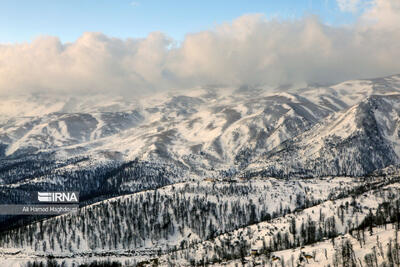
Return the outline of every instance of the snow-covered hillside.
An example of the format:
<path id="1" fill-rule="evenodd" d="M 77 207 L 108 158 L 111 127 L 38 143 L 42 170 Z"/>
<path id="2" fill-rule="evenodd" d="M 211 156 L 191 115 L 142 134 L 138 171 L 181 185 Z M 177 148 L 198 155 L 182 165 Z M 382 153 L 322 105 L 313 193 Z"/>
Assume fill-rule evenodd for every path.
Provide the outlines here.
<path id="1" fill-rule="evenodd" d="M 252 250 L 271 255 L 276 255 L 287 248 L 296 248 L 349 233 L 355 234 L 358 227 L 368 227 L 373 221 L 374 225 L 397 221 L 396 203 L 400 203 L 399 195 L 400 189 L 397 178 L 377 178 L 369 180 L 342 177 L 334 178 L 286 181 L 278 179 L 259 179 L 248 182 L 213 182 L 207 181 L 176 184 L 157 189 L 110 199 L 83 208 L 76 214 L 67 214 L 5 232 L 0 234 L 0 263 L 12 260 L 22 265 L 32 259 L 43 260 L 50 255 L 60 262 L 81 263 L 89 256 L 99 259 L 109 256 L 118 261 L 127 262 L 133 266 L 139 261 L 157 258 L 162 266 L 179 266 L 226 261 L 248 257 Z"/>
<path id="2" fill-rule="evenodd" d="M 301 247 L 274 252 L 273 255 L 266 255 L 248 256 L 243 259 L 227 261 L 213 264 L 213 266 L 271 266 L 284 267 L 282 266 L 313 267 L 344 266 L 350 264 L 355 267 L 372 266 L 397 266 L 400 262 L 399 255 L 399 232 L 396 224 L 387 224 L 387 225 L 371 228 L 368 233 L 364 233 L 362 238 L 356 234 L 350 235 L 351 234 L 340 235 L 335 238 L 325 240 Z"/>
<path id="3" fill-rule="evenodd" d="M 274 176 L 308 176 L 345 175 L 360 176 L 368 174 L 375 170 L 389 166 L 399 164 L 400 149 L 400 94 L 384 95 L 372 95 L 355 105 L 343 111 L 332 114 L 307 131 L 270 151 L 261 156 L 258 160 L 249 165 L 246 171 L 248 175 L 260 174 Z"/>
<path id="4" fill-rule="evenodd" d="M 354 235 L 363 234 L 357 229 L 362 229 L 366 232 L 367 228 L 399 220 L 396 209 L 400 204 L 399 193 L 400 188 L 398 182 L 378 189 L 365 192 L 360 195 L 333 200 L 329 200 L 309 208 L 267 221 L 241 228 L 219 236 L 214 239 L 195 244 L 188 248 L 164 256 L 164 261 L 171 261 L 172 257 L 179 266 L 190 266 L 194 262 L 219 262 L 237 258 L 243 258 L 248 256 L 252 250 L 256 250 L 258 254 L 274 255 L 284 250 L 298 248 L 324 240 L 350 233 Z"/>
<path id="5" fill-rule="evenodd" d="M 391 251 L 400 252 L 383 245 L 378 259 L 368 234 L 390 243 L 389 237 L 400 225 L 400 75 L 376 79 L 347 81 L 333 86 L 282 89 L 242 87 L 238 88 L 206 87 L 176 92 L 160 93 L 138 99 L 93 96 L 74 99 L 41 95 L 0 99 L 0 203 L 25 203 L 30 192 L 80 191 L 81 208 L 77 214 L 67 214 L 38 221 L 38 217 L 0 216 L 0 266 L 7 265 L 23 266 L 30 261 L 60 263 L 64 266 L 109 266 L 115 260 L 114 266 L 183 266 L 229 264 L 280 266 L 344 266 L 342 262 L 355 259 L 360 266 L 367 266 L 374 259 L 376 267 L 386 262 L 382 255 Z M 103 264 L 91 265 L 95 260 L 108 261 Z M 400 247 L 397 237 L 392 246 Z M 2 110 L 2 106 L 10 106 L 14 109 Z M 333 248 L 343 252 L 340 258 Z"/>
<path id="6" fill-rule="evenodd" d="M 84 252 L 118 250 L 131 250 L 160 249 L 165 250 L 170 247 L 179 247 L 210 238 L 221 233 L 229 232 L 239 227 L 280 216 L 295 210 L 322 202 L 329 198 L 335 199 L 341 194 L 350 192 L 366 182 L 362 179 L 351 179 L 344 177 L 320 179 L 284 181 L 274 178 L 235 182 L 212 182 L 208 181 L 179 183 L 161 188 L 109 199 L 85 207 L 77 214 L 72 214 L 61 216 L 21 229 L 16 232 L 12 231 L 6 235 L 0 235 L 0 247 L 22 247 L 31 253 L 43 252 L 63 255 L 73 252 Z M 44 244 L 37 246 L 38 242 L 27 237 L 33 234 L 42 240 L 47 240 Z M 113 233 L 125 233 L 114 240 Z M 69 246 L 64 246 L 63 240 L 69 240 Z M 101 223 L 94 223 L 101 217 Z M 68 225 L 69 230 L 64 229 L 64 225 Z M 101 244 L 101 248 L 94 244 Z"/>
<path id="7" fill-rule="evenodd" d="M 286 141 L 290 141 L 300 134 L 304 135 L 296 146 L 314 144 L 306 151 L 301 151 L 306 156 L 312 155 L 315 159 L 315 151 L 322 151 L 326 145 L 336 141 L 335 136 L 348 140 L 353 137 L 362 143 L 348 149 L 357 151 L 346 156 L 365 157 L 370 156 L 363 146 L 376 145 L 367 143 L 379 138 L 381 127 L 386 127 L 384 144 L 379 144 L 371 149 L 385 149 L 386 143 L 389 150 L 384 152 L 389 156 L 382 158 L 379 154 L 371 167 L 357 166 L 352 172 L 343 167 L 336 168 L 327 163 L 326 170 L 317 170 L 313 175 L 335 174 L 352 175 L 361 174 L 391 164 L 397 163 L 399 151 L 396 134 L 396 114 L 398 97 L 394 95 L 400 93 L 400 79 L 398 75 L 379 79 L 350 81 L 329 87 L 312 87 L 292 89 L 286 92 L 279 92 L 269 89 L 243 87 L 238 89 L 232 88 L 201 88 L 180 92 L 154 95 L 132 100 L 126 99 L 66 99 L 59 98 L 52 101 L 44 96 L 44 103 L 49 102 L 47 110 L 40 103 L 40 96 L 32 97 L 23 101 L 22 98 L 1 100 L 6 105 L 27 106 L 16 111 L 2 114 L 7 117 L 0 126 L 0 153 L 9 157 L 39 152 L 56 153 L 58 160 L 78 156 L 87 156 L 95 160 L 103 157 L 104 152 L 118 154 L 117 160 L 132 160 L 136 158 L 152 162 L 161 162 L 177 166 L 191 175 L 203 177 L 220 175 L 222 171 L 229 175 L 235 174 L 252 163 L 251 170 L 260 162 L 271 161 L 270 165 L 279 165 L 270 155 Z M 378 132 L 363 133 L 371 126 L 375 118 L 378 122 Z M 375 115 L 373 105 L 387 105 L 391 108 L 380 107 Z M 329 151 L 330 157 L 335 157 L 336 151 Z M 312 162 L 301 168 L 312 168 Z M 282 170 L 276 170 L 273 174 L 282 174 Z"/>

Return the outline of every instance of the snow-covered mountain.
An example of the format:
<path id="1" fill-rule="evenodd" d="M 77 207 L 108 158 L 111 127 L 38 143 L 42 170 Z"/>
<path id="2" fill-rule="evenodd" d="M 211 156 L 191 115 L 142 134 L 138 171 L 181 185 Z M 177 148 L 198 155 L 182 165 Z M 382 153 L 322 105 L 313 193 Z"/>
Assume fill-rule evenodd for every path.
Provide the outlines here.
<path id="1" fill-rule="evenodd" d="M 400 75 L 377 79 L 349 81 L 331 86 L 309 86 L 305 88 L 253 88 L 246 86 L 239 88 L 208 87 L 177 92 L 161 93 L 137 99 L 106 97 L 67 98 L 47 96 L 0 98 L 0 107 L 15 107 L 2 113 L 0 127 L 0 203 L 23 203 L 30 191 L 80 191 L 80 208 L 78 212 L 39 220 L 29 217 L 0 217 L 0 266 L 35 266 L 49 260 L 49 266 L 151 266 L 200 266 L 221 264 L 251 266 L 338 266 L 344 262 L 353 262 L 352 266 L 375 266 L 370 261 L 381 264 L 400 263 L 400 244 L 397 237 L 400 226 L 400 191 L 398 175 L 400 168 Z M 382 238 L 383 245 L 373 245 L 371 238 Z M 105 261 L 96 265 L 95 260 Z M 368 229 L 370 237 L 364 237 Z"/>
<path id="2" fill-rule="evenodd" d="M 345 110 L 331 115 L 324 119 L 309 130 L 282 144 L 261 156 L 259 160 L 249 165 L 247 171 L 252 175 L 259 173 L 263 175 L 278 176 L 288 175 L 309 176 L 345 175 L 360 176 L 365 175 L 375 170 L 389 166 L 399 164 L 400 149 L 400 94 L 391 95 L 371 95 L 357 104 Z"/>
<path id="3" fill-rule="evenodd" d="M 25 103 L 22 98 L 2 100 L 4 105 L 20 105 L 30 107 L 7 115 L 0 127 L 0 140 L 4 158 L 39 152 L 55 152 L 58 160 L 78 156 L 87 156 L 95 160 L 104 156 L 104 150 L 110 155 L 119 155 L 115 159 L 126 161 L 136 159 L 175 165 L 191 175 L 203 177 L 219 175 L 223 172 L 229 175 L 241 172 L 247 167 L 246 172 L 279 175 L 302 172 L 306 175 L 360 175 L 398 162 L 396 123 L 399 98 L 395 94 L 400 93 L 400 75 L 377 79 L 350 81 L 328 87 L 290 88 L 283 93 L 273 89 L 243 87 L 239 88 L 202 88 L 180 92 L 156 95 L 133 100 L 109 99 L 68 99 L 44 100 L 50 105 L 47 110 L 39 105 L 41 97 L 31 98 Z M 283 146 L 286 154 L 288 147 L 300 152 L 283 159 L 279 151 Z M 346 154 L 346 158 L 334 162 L 337 153 Z M 371 158 L 372 162 L 359 162 L 364 157 Z M 342 141 L 341 148 L 328 149 Z M 302 157 L 305 163 L 298 162 L 297 158 Z M 316 165 L 320 168 L 311 172 Z"/>

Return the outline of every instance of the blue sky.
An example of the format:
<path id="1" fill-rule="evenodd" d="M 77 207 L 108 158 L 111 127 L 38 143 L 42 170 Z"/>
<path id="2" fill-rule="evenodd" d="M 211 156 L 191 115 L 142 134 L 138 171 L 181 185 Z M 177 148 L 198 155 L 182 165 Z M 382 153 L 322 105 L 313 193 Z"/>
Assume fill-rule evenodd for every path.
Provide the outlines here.
<path id="1" fill-rule="evenodd" d="M 351 12 L 342 12 L 339 8 L 336 0 L 254 0 L 250 1 L 240 0 L 208 0 L 196 1 L 174 0 L 74 0 L 2 0 L 0 11 L 0 43 L 10 43 L 30 41 L 40 35 L 58 36 L 63 42 L 70 42 L 75 40 L 85 32 L 102 32 L 109 36 L 122 38 L 137 37 L 145 37 L 149 32 L 160 31 L 177 40 L 183 40 L 186 33 L 191 33 L 209 29 L 220 23 L 229 22 L 243 14 L 260 13 L 264 14 L 268 17 L 278 17 L 282 19 L 291 19 L 301 17 L 308 14 L 317 14 L 323 22 L 333 25 L 340 25 L 352 23 L 358 15 Z"/>

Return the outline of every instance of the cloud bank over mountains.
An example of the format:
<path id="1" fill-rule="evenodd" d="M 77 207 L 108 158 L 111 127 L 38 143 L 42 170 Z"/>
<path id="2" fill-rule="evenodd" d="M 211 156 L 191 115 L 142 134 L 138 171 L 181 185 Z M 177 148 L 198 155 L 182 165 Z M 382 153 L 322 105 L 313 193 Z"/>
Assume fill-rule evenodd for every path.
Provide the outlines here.
<path id="1" fill-rule="evenodd" d="M 259 13 L 241 16 L 232 22 L 219 25 L 210 30 L 187 35 L 181 44 L 177 45 L 175 41 L 163 33 L 154 32 L 142 39 L 124 39 L 112 38 L 100 33 L 85 33 L 73 43 L 61 43 L 57 37 L 43 36 L 29 43 L 0 45 L 0 95 L 28 93 L 86 94 L 101 93 L 110 93 L 134 95 L 168 89 L 186 88 L 211 84 L 220 84 L 238 86 L 245 84 L 250 85 L 268 85 L 275 86 L 291 83 L 328 83 L 357 78 L 365 78 L 400 73 L 400 4 L 399 0 L 376 0 L 371 2 L 355 24 L 341 27 L 329 26 L 320 21 L 318 17 L 310 16 L 297 20 L 286 20 L 268 19 Z"/>

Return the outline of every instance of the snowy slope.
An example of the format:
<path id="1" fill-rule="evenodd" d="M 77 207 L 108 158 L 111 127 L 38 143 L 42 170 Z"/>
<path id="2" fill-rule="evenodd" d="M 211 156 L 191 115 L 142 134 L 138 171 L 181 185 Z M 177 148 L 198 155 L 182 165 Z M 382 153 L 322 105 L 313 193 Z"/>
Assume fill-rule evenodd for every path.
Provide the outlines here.
<path id="1" fill-rule="evenodd" d="M 187 244 L 206 239 L 220 233 L 228 232 L 245 225 L 278 216 L 293 210 L 339 196 L 338 192 L 348 192 L 363 183 L 362 179 L 341 178 L 283 181 L 274 178 L 235 183 L 229 182 L 188 182 L 171 185 L 161 188 L 105 200 L 82 208 L 78 214 L 70 214 L 56 217 L 20 230 L 0 235 L 0 243 L 2 247 L 21 247 L 18 240 L 22 237 L 26 242 L 22 246 L 31 253 L 43 252 L 63 254 L 82 252 L 117 250 L 126 251 L 132 249 L 142 250 L 149 249 L 160 249 L 164 250 L 169 246 L 180 246 L 184 240 Z M 37 234 L 44 234 L 37 240 L 28 240 L 30 230 Z M 124 233 L 115 244 L 112 233 Z M 39 239 L 48 242 L 45 246 L 37 246 Z M 69 231 L 65 233 L 61 227 L 65 224 L 69 224 Z M 106 242 L 102 248 L 93 245 L 103 241 Z M 65 246 L 60 240 L 69 240 L 70 246 Z M 102 223 L 96 224 L 98 218 L 102 218 Z M 21 237 L 7 239 L 17 234 Z M 129 242 L 125 239 L 132 234 Z M 90 227 L 90 232 L 84 229 Z M 147 225 L 146 229 L 142 228 Z"/>
<path id="2" fill-rule="evenodd" d="M 369 215 L 378 216 L 381 212 L 383 220 L 380 225 L 390 222 L 389 213 L 395 218 L 395 207 L 399 200 L 400 185 L 396 183 L 377 190 L 372 190 L 361 195 L 339 199 L 334 201 L 326 201 L 318 205 L 265 222 L 247 226 L 219 236 L 214 239 L 195 244 L 189 248 L 167 254 L 160 258 L 165 262 L 171 262 L 180 266 L 191 266 L 194 262 L 198 263 L 203 262 L 211 263 L 224 262 L 231 264 L 242 262 L 242 260 L 229 262 L 229 259 L 244 257 L 246 261 L 255 259 L 249 256 L 252 249 L 262 254 L 269 254 L 268 258 L 262 259 L 269 264 L 274 263 L 273 256 L 280 256 L 279 263 L 283 255 L 284 260 L 290 262 L 292 253 L 296 262 L 304 246 L 311 245 L 304 248 L 304 252 L 312 252 L 311 247 L 319 253 L 318 249 L 325 248 L 326 243 L 320 241 L 338 237 L 339 243 L 342 235 L 347 235 L 351 232 L 354 236 L 363 234 L 357 230 L 360 226 L 364 233 L 364 239 L 369 234 L 365 226 L 369 226 L 366 219 Z M 304 264 L 299 266 L 325 266 L 332 263 L 332 252 L 329 252 L 329 258 L 319 262 L 315 265 L 316 261 L 311 261 L 311 265 Z M 370 249 L 360 249 L 359 254 L 364 255 L 371 252 Z M 386 241 L 394 231 L 382 233 Z M 389 207 L 390 212 L 383 212 L 385 206 Z M 323 253 L 317 257 L 321 259 Z M 382 232 L 376 229 L 374 231 Z M 276 266 L 285 266 L 280 264 Z"/>
<path id="3" fill-rule="evenodd" d="M 287 261 L 286 244 L 295 248 L 345 234 L 365 223 L 365 219 L 371 214 L 378 216 L 381 212 L 390 223 L 389 217 L 395 218 L 395 203 L 399 201 L 400 186 L 396 180 L 391 181 L 386 178 L 377 178 L 370 181 L 343 177 L 337 178 L 284 181 L 277 179 L 265 179 L 248 182 L 197 182 L 177 184 L 158 189 L 110 199 L 82 208 L 78 214 L 67 214 L 22 227 L 0 234 L 0 263 L 12 262 L 19 266 L 33 259 L 44 260 L 49 255 L 54 255 L 59 262 L 66 261 L 71 265 L 81 262 L 109 257 L 114 260 L 132 264 L 153 258 L 159 258 L 160 266 L 190 266 L 201 261 L 218 262 L 240 258 L 243 249 L 244 257 L 248 257 L 252 248 L 261 251 L 268 247 L 274 256 L 284 254 Z M 253 212 L 256 220 L 251 220 Z M 267 212 L 275 217 L 266 216 Z"/>
<path id="4" fill-rule="evenodd" d="M 99 97 L 75 99 L 71 98 L 64 99 L 41 96 L 0 100 L 5 106 L 22 107 L 7 111 L 2 111 L 3 121 L 0 125 L 0 155 L 11 157 L 18 155 L 41 152 L 53 152 L 61 160 L 79 156 L 89 157 L 95 161 L 104 158 L 104 153 L 118 154 L 118 160 L 132 160 L 137 158 L 152 162 L 160 162 L 173 165 L 186 172 L 188 176 L 198 176 L 203 177 L 236 174 L 252 163 L 248 170 L 263 168 L 265 161 L 271 161 L 264 166 L 277 165 L 278 170 L 269 173 L 281 176 L 280 163 L 269 156 L 286 141 L 292 142 L 296 136 L 301 135 L 303 145 L 308 151 L 302 151 L 304 156 L 312 155 L 310 160 L 319 159 L 315 154 L 321 154 L 324 146 L 321 142 L 330 142 L 328 137 L 336 135 L 345 140 L 366 129 L 358 121 L 363 111 L 361 105 L 371 96 L 384 96 L 393 111 L 380 110 L 374 115 L 379 123 L 387 123 L 379 126 L 385 131 L 384 142 L 389 147 L 388 158 L 378 158 L 372 166 L 378 168 L 398 162 L 396 157 L 399 153 L 396 134 L 396 97 L 390 96 L 400 92 L 400 80 L 398 75 L 379 79 L 350 81 L 328 87 L 312 87 L 291 89 L 287 92 L 275 92 L 269 89 L 257 88 L 199 88 L 185 91 L 156 94 L 139 99 Z M 364 167 L 357 166 L 353 173 L 345 170 L 333 171 L 329 163 L 326 170 L 319 170 L 316 174 L 335 174 L 352 175 L 365 173 Z M 369 157 L 368 153 L 360 148 L 353 148 L 358 151 L 348 156 Z M 328 151 L 329 157 L 335 157 L 335 151 Z M 305 168 L 314 168 L 308 162 Z M 314 126 L 312 131 L 302 134 Z M 374 149 L 383 148 L 372 145 Z M 383 102 L 375 105 L 387 104 Z"/>
<path id="5" fill-rule="evenodd" d="M 39 117 L 26 117 L 11 119 L 0 126 L 0 142 L 7 144 L 6 155 L 11 155 L 15 153 L 21 154 L 25 150 L 29 150 L 33 152 L 57 148 L 85 142 L 118 133 L 118 132 L 135 126 L 141 122 L 143 118 L 136 110 L 129 112 L 97 113 L 53 113 Z"/>
<path id="6" fill-rule="evenodd" d="M 177 95 L 167 96 L 156 103 L 154 98 L 143 99 L 135 110 L 113 112 L 67 113 L 51 113 L 41 116 L 12 118 L 0 125 L 0 142 L 6 147 L 5 156 L 12 156 L 41 151 L 55 151 L 60 159 L 86 154 L 94 158 L 105 151 L 120 152 L 127 161 L 137 158 L 152 161 L 161 161 L 173 164 L 196 174 L 207 175 L 214 169 L 225 170 L 246 165 L 251 158 L 278 145 L 283 141 L 293 137 L 314 124 L 332 112 L 329 108 L 313 104 L 305 98 L 286 93 L 272 94 L 258 90 L 251 93 L 234 92 L 230 89 L 231 94 L 220 92 L 210 92 L 200 89 L 187 95 Z M 260 97 L 253 97 L 260 92 Z"/>
<path id="7" fill-rule="evenodd" d="M 392 255 L 392 263 L 397 264 L 400 262 L 397 256 L 399 243 L 397 242 L 399 235 L 395 224 L 389 224 L 383 227 L 372 227 L 372 234 L 365 234 L 365 241 L 360 242 L 356 235 L 353 236 L 349 234 L 341 235 L 336 238 L 330 239 L 301 247 L 274 252 L 272 256 L 268 257 L 264 255 L 258 256 L 248 256 L 244 259 L 246 263 L 242 265 L 242 260 L 235 260 L 224 262 L 220 264 L 213 264 L 213 266 L 251 266 L 258 265 L 283 267 L 284 266 L 315 267 L 325 267 L 339 265 L 343 265 L 342 252 L 346 250 L 342 249 L 348 245 L 351 258 L 354 262 L 356 267 L 368 266 L 368 264 L 373 265 L 377 262 L 379 266 L 388 266 L 391 262 L 387 255 Z M 346 259 L 343 263 L 349 264 L 350 260 Z M 313 256 L 307 260 L 305 255 Z"/>
<path id="8" fill-rule="evenodd" d="M 400 111 L 400 95 L 396 94 L 389 95 L 374 95 L 343 111 L 330 115 L 308 131 L 277 147 L 272 151 L 263 155 L 256 161 L 249 165 L 246 171 L 246 175 L 288 176 L 286 175 L 309 176 L 343 175 L 360 176 L 365 175 L 375 170 L 400 163 L 399 159 L 400 153 L 399 147 L 400 143 L 400 123 L 399 119 Z"/>
<path id="9" fill-rule="evenodd" d="M 293 92 L 302 96 L 317 104 L 327 106 L 334 110 L 338 111 L 356 104 L 368 97 L 372 95 L 384 95 L 396 93 L 400 93 L 400 75 L 395 75 L 391 76 L 366 80 L 353 80 L 347 81 L 334 85 L 328 87 L 310 86 L 306 88 L 293 89 Z"/>

